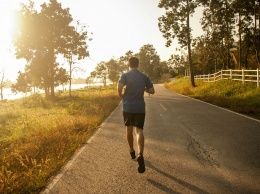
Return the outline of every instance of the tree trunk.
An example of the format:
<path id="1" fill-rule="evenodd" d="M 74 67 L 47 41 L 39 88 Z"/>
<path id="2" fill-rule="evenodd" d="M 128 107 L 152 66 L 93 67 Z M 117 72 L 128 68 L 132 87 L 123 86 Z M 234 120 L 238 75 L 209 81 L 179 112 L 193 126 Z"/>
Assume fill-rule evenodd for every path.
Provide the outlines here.
<path id="1" fill-rule="evenodd" d="M 46 86 L 44 86 L 45 96 L 46 100 L 48 97 L 48 91 Z"/>
<path id="2" fill-rule="evenodd" d="M 189 18 L 190 14 L 189 5 L 189 0 L 187 0 L 187 9 L 188 7 L 187 16 L 187 34 L 188 44 L 187 42 L 188 46 L 187 44 L 188 48 L 188 56 L 189 62 L 190 74 L 190 78 L 191 84 L 194 88 L 195 87 L 194 74 L 192 61 L 191 50 L 191 45 L 190 30 L 190 26 L 189 22 L 190 22 Z"/>
<path id="3" fill-rule="evenodd" d="M 2 85 L 0 89 L 1 91 L 1 102 L 3 99 L 3 89 Z"/>
<path id="4" fill-rule="evenodd" d="M 4 78 L 5 80 L 5 74 L 3 70 L 0 84 L 1 98 L 1 102 L 3 99 L 3 88 L 5 85 Z"/>
<path id="5" fill-rule="evenodd" d="M 248 69 L 248 61 L 249 51 L 250 51 L 248 47 L 247 49 L 245 59 L 245 68 Z"/>
<path id="6" fill-rule="evenodd" d="M 256 5 L 256 4 L 255 2 L 254 9 L 254 42 L 256 59 L 258 67 L 259 67 L 258 49 L 259 49 L 258 46 L 259 48 L 258 42 L 256 36 L 257 26 L 256 22 L 257 22 Z"/>
<path id="7" fill-rule="evenodd" d="M 258 33 L 259 31 L 258 36 L 258 49 L 257 47 L 258 53 L 257 52 L 258 56 L 257 54 L 258 62 L 258 69 L 260 69 L 259 57 L 258 54 L 259 56 L 260 44 L 260 1 L 258 0 L 258 23 L 259 21 L 258 25 L 259 23 L 258 29 Z"/>
<path id="8" fill-rule="evenodd" d="M 54 84 L 54 76 L 55 60 L 54 54 L 54 50 L 53 48 L 50 52 L 50 57 L 53 59 L 49 62 L 51 63 L 50 66 L 50 79 L 51 87 L 50 85 L 51 89 L 51 97 L 55 97 Z"/>
<path id="9" fill-rule="evenodd" d="M 69 95 L 71 98 L 71 87 L 72 73 L 72 53 L 69 60 L 70 69 L 69 74 Z"/>
<path id="10" fill-rule="evenodd" d="M 103 80 L 104 87 L 106 87 L 106 75 L 104 75 Z"/>
<path id="11" fill-rule="evenodd" d="M 241 44 L 242 46 L 241 39 L 242 39 L 241 36 L 241 29 L 242 31 L 241 26 L 241 14 L 239 9 L 239 57 L 238 68 L 241 69 L 241 58 L 242 60 L 241 52 L 242 54 L 241 49 Z"/>
<path id="12" fill-rule="evenodd" d="M 225 18 L 226 26 L 227 36 L 226 34 L 227 46 L 227 68 L 231 67 L 230 66 L 230 28 L 229 24 L 228 9 L 228 4 L 227 0 L 225 1 L 226 7 L 226 13 Z"/>

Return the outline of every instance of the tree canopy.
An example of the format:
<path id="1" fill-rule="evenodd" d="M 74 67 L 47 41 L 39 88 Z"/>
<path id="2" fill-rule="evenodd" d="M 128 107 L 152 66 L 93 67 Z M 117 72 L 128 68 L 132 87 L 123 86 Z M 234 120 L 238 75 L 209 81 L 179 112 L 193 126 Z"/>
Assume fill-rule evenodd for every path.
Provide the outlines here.
<path id="1" fill-rule="evenodd" d="M 195 87 L 194 74 L 206 74 L 215 72 L 222 69 L 239 69 L 243 68 L 248 69 L 260 68 L 260 5 L 259 0 L 184 0 L 159 0 L 158 7 L 164 9 L 165 13 L 158 19 L 158 27 L 166 41 L 166 46 L 170 46 L 176 38 L 181 48 L 185 50 L 185 53 L 175 53 L 173 50 L 171 57 L 166 61 L 161 61 L 160 57 L 153 45 L 149 44 L 143 45 L 137 54 L 129 51 L 123 56 L 98 63 L 96 68 L 91 74 L 88 79 L 88 83 L 95 78 L 102 78 L 105 86 L 107 78 L 114 82 L 116 82 L 120 75 L 128 69 L 127 62 L 130 56 L 137 56 L 140 60 L 140 65 L 139 69 L 145 73 L 154 81 L 161 81 L 163 77 L 174 76 L 180 74 L 185 74 L 189 70 L 190 74 L 191 84 Z M 63 8 L 62 5 L 55 0 L 50 0 L 49 3 L 43 3 L 39 9 L 35 9 L 33 1 L 28 4 L 22 4 L 19 14 L 20 18 L 20 24 L 17 31 L 17 36 L 14 40 L 15 52 L 18 59 L 22 58 L 27 60 L 27 65 L 24 73 L 20 72 L 17 80 L 17 84 L 12 87 L 17 91 L 27 91 L 28 87 L 38 87 L 44 89 L 47 96 L 54 96 L 54 89 L 56 85 L 66 83 L 72 79 L 72 73 L 79 61 L 89 56 L 88 48 L 89 34 L 85 25 L 81 24 L 80 21 L 76 22 L 76 26 L 71 25 L 73 20 L 69 8 Z M 198 7 L 203 7 L 203 14 L 200 21 L 202 28 L 204 34 L 199 37 L 193 37 L 190 25 L 190 19 L 193 15 Z M 58 63 L 57 59 L 61 54 L 67 61 L 69 68 L 68 72 Z"/>
<path id="2" fill-rule="evenodd" d="M 114 83 L 116 83 L 119 79 L 120 75 L 125 72 L 129 70 L 128 64 L 128 60 L 131 56 L 135 56 L 139 58 L 139 67 L 138 69 L 147 75 L 152 81 L 156 82 L 160 82 L 163 77 L 164 81 L 166 80 L 164 79 L 169 79 L 171 77 L 170 72 L 171 68 L 166 61 L 161 61 L 159 55 L 158 55 L 156 50 L 153 45 L 149 44 L 145 45 L 143 45 L 140 49 L 138 53 L 133 53 L 132 51 L 128 51 L 125 55 L 120 57 L 117 59 L 113 58 L 106 62 L 104 61 L 98 63 L 94 71 L 90 73 L 90 75 L 86 80 L 87 83 L 91 83 L 95 78 L 99 78 L 104 84 L 105 85 L 107 78 Z"/>
<path id="3" fill-rule="evenodd" d="M 259 62 L 260 39 L 259 34 L 260 29 L 259 26 L 260 17 L 259 16 L 260 12 L 259 1 L 251 0 L 244 1 L 242 0 L 215 0 L 208 1 L 200 0 L 200 4 L 204 7 L 201 22 L 204 34 L 196 39 L 193 50 L 194 54 L 195 68 L 196 73 L 211 73 L 221 69 L 243 69 L 241 68 L 250 69 L 260 67 Z"/>
<path id="4" fill-rule="evenodd" d="M 176 37 L 180 46 L 181 47 L 187 49 L 188 53 L 184 56 L 184 60 L 189 62 L 189 68 L 191 71 L 191 82 L 193 77 L 192 73 L 197 74 L 213 73 L 222 69 L 251 69 L 260 68 L 260 53 L 260 4 L 258 0 L 187 0 L 183 1 L 179 0 L 161 0 L 158 6 L 165 9 L 165 14 L 159 18 L 159 28 L 166 40 L 166 46 L 170 46 Z M 189 20 L 198 6 L 203 8 L 203 14 L 200 21 L 204 33 L 199 37 L 191 37 L 192 30 L 189 25 Z M 172 52 L 175 59 L 176 55 L 183 56 L 182 54 Z M 186 63 L 182 63 L 183 68 Z M 173 62 L 170 58 L 169 61 Z"/>
<path id="5" fill-rule="evenodd" d="M 172 41 L 176 36 L 181 47 L 186 47 L 188 50 L 188 57 L 190 70 L 191 86 L 195 86 L 193 71 L 191 44 L 192 39 L 190 23 L 190 16 L 194 13 L 195 9 L 198 5 L 198 4 L 197 0 L 160 0 L 158 7 L 160 8 L 164 8 L 165 10 L 165 15 L 161 16 L 159 19 L 159 23 L 158 25 L 160 30 L 163 34 L 163 37 L 167 39 L 166 45 L 167 47 L 171 45 Z"/>
<path id="6" fill-rule="evenodd" d="M 77 56 L 78 61 L 79 60 L 90 55 L 87 50 L 87 31 L 85 30 L 77 31 L 76 27 L 72 26 L 71 23 L 74 20 L 69 12 L 69 8 L 63 8 L 62 5 L 55 0 L 50 0 L 50 3 L 43 3 L 39 12 L 35 9 L 33 1 L 30 1 L 29 5 L 22 4 L 20 12 L 20 21 L 21 25 L 19 26 L 17 35 L 13 42 L 15 47 L 16 55 L 17 59 L 24 58 L 27 62 L 27 66 L 25 74 L 19 74 L 22 76 L 30 77 L 31 83 L 32 86 L 44 88 L 46 96 L 49 96 L 49 90 L 51 96 L 55 97 L 54 88 L 57 84 L 64 83 L 71 79 L 71 70 L 69 78 L 66 74 L 68 73 L 64 69 L 60 67 L 56 60 L 58 55 L 61 54 L 70 61 L 70 67 L 72 64 L 72 56 Z M 18 78 L 17 85 L 21 85 Z"/>

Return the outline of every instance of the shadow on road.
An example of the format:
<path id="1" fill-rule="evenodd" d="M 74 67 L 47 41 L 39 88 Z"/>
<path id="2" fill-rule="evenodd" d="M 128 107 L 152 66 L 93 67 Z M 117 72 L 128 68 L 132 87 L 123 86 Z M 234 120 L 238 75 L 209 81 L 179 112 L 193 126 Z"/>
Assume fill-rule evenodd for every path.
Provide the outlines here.
<path id="1" fill-rule="evenodd" d="M 162 185 L 162 184 L 155 181 L 151 179 L 147 179 L 147 181 L 159 189 L 165 192 L 165 193 L 174 194 L 181 194 L 181 193 L 174 191 L 173 190 L 169 188 L 164 185 Z"/>
<path id="2" fill-rule="evenodd" d="M 202 194 L 209 194 L 209 193 L 201 189 L 196 186 L 186 182 L 171 175 L 157 168 L 148 161 L 146 161 L 146 166 L 165 176 L 170 179 L 185 187 L 194 192 Z M 167 193 L 172 193 L 176 194 L 179 192 L 174 191 L 171 189 L 153 180 L 149 179 L 146 180 L 156 187 Z"/>

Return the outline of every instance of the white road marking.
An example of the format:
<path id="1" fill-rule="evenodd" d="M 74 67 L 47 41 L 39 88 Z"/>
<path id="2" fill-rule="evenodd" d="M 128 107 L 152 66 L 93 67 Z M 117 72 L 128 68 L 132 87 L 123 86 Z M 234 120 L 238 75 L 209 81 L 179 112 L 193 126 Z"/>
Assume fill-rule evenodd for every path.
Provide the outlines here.
<path id="1" fill-rule="evenodd" d="M 160 106 L 164 109 L 165 112 L 167 110 L 160 102 Z"/>

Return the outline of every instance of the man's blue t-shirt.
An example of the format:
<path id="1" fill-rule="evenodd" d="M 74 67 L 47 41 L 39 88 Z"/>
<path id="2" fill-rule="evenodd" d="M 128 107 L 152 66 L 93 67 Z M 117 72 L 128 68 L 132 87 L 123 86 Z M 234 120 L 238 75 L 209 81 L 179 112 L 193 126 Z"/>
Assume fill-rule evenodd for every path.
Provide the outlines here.
<path id="1" fill-rule="evenodd" d="M 144 91 L 145 88 L 153 88 L 153 84 L 147 76 L 136 69 L 133 69 L 128 72 L 123 74 L 120 78 L 119 83 L 120 83 L 126 86 L 126 88 L 123 97 L 123 112 L 134 113 L 145 113 Z"/>

